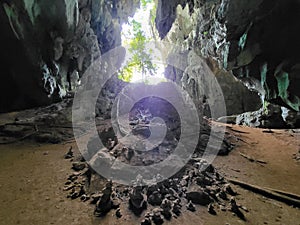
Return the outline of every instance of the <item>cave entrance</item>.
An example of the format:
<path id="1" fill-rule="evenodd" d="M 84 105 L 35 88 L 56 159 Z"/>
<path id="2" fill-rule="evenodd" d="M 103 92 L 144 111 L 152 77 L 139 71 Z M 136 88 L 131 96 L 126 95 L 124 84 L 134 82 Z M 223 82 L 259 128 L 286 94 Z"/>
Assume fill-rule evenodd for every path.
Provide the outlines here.
<path id="1" fill-rule="evenodd" d="M 126 56 L 118 75 L 119 79 L 131 83 L 137 83 L 142 82 L 146 84 L 155 84 L 166 81 L 164 75 L 164 71 L 166 66 L 163 62 L 162 55 L 154 43 L 159 37 L 155 26 L 156 10 L 157 5 L 154 0 L 140 0 L 140 8 L 138 9 L 133 17 L 129 18 L 127 23 L 122 25 L 122 46 L 126 48 Z"/>

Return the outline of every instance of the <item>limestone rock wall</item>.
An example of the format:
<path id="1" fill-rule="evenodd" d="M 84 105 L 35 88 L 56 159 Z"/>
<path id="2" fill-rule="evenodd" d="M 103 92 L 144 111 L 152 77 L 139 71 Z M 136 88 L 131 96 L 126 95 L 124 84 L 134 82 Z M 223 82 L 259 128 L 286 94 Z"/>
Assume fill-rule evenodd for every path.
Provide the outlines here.
<path id="1" fill-rule="evenodd" d="M 107 51 L 121 44 L 121 25 L 135 10 L 139 6 L 139 1 L 135 0 L 126 1 L 122 0 L 57 0 L 49 1 L 27 0 L 13 0 L 11 1 L 2 1 L 0 5 L 0 29 L 2 34 L 0 38 L 0 50 L 2 80 L 0 84 L 0 112 L 49 104 L 60 99 L 65 96 L 69 90 L 74 90 L 80 78 L 92 62 Z"/>
<path id="2" fill-rule="evenodd" d="M 298 39 L 300 31 L 300 25 L 298 21 L 300 14 L 300 2 L 297 0 L 253 0 L 249 1 L 233 0 L 186 0 L 182 1 L 172 1 L 168 10 L 158 9 L 156 25 L 160 33 L 160 36 L 169 40 L 174 43 L 181 43 L 182 50 L 195 49 L 199 55 L 217 61 L 220 67 L 233 74 L 249 86 L 254 87 L 260 93 L 263 100 L 275 104 L 286 107 L 294 111 L 299 111 L 300 102 L 299 75 L 299 64 L 300 60 L 299 56 L 300 45 Z M 159 7 L 167 4 L 168 0 L 159 0 Z"/>
<path id="3" fill-rule="evenodd" d="M 224 70 L 222 66 L 225 58 L 223 54 L 230 44 L 226 40 L 226 26 L 218 22 L 215 23 L 209 19 L 208 14 L 214 11 L 215 4 L 211 2 L 204 5 L 188 4 L 178 5 L 176 8 L 176 17 L 170 29 L 164 38 L 168 42 L 172 43 L 174 47 L 170 51 L 170 57 L 173 53 L 180 54 L 192 50 L 189 54 L 185 63 L 187 66 L 185 70 L 181 71 L 175 68 L 169 66 L 166 71 L 167 78 L 175 81 L 185 87 L 199 104 L 207 102 L 211 102 L 211 104 L 219 104 L 212 99 L 206 99 L 208 93 L 216 90 L 208 90 L 207 84 L 203 80 L 203 73 L 198 57 L 205 57 L 208 65 L 215 75 L 222 90 L 225 101 L 227 111 L 227 115 L 239 114 L 244 112 L 258 110 L 262 105 L 260 93 L 254 90 L 247 88 L 240 80 L 236 79 L 230 71 Z M 226 116 L 222 114 L 217 114 L 217 116 Z M 197 57 L 192 57 L 194 53 Z M 211 116 L 206 111 L 207 116 Z M 163 34 L 167 31 L 163 30 Z"/>
<path id="4" fill-rule="evenodd" d="M 225 18 L 228 22 L 228 32 L 227 39 L 230 43 L 230 50 L 228 53 L 228 64 L 227 69 L 232 70 L 237 77 L 252 77 L 260 80 L 265 91 L 265 99 L 270 102 L 284 106 L 295 111 L 299 111 L 300 101 L 299 77 L 299 65 L 300 59 L 299 55 L 300 45 L 298 40 L 300 28 L 298 21 L 300 14 L 300 1 L 292 0 L 285 1 L 281 0 L 273 1 L 260 0 L 258 1 L 248 1 L 255 5 L 247 4 L 238 4 L 237 1 L 232 1 L 228 5 Z M 240 13 L 233 14 L 233 10 Z M 240 12 L 248 12 L 243 14 Z"/>

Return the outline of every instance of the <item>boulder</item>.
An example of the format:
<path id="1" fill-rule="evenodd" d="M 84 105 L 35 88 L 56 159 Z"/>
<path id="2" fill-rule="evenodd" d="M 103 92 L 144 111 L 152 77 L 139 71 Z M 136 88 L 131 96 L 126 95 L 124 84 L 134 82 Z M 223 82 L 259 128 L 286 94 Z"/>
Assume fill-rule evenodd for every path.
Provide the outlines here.
<path id="1" fill-rule="evenodd" d="M 186 193 L 186 196 L 187 200 L 191 201 L 192 203 L 201 205 L 205 206 L 212 202 L 213 201 L 208 194 L 203 191 L 200 187 L 196 185 L 191 185 L 193 186 L 189 187 Z"/>
<path id="2" fill-rule="evenodd" d="M 147 204 L 147 197 L 143 192 L 143 188 L 138 186 L 139 187 L 134 187 L 131 192 L 129 196 L 130 197 L 129 202 L 129 204 L 131 209 L 134 213 L 139 215 L 145 208 L 146 210 Z"/>

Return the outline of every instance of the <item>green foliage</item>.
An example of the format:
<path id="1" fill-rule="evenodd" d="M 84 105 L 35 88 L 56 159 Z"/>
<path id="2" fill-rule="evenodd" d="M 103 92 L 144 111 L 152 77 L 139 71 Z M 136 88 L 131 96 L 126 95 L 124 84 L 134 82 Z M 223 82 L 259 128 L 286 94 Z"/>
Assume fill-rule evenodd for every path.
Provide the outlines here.
<path id="1" fill-rule="evenodd" d="M 148 7 L 146 6 L 154 1 L 152 0 L 141 0 L 141 5 L 143 9 L 144 7 L 144 9 Z"/>
<path id="2" fill-rule="evenodd" d="M 263 114 L 267 115 L 268 113 L 268 107 L 270 103 L 264 100 L 263 103 Z"/>
<path id="3" fill-rule="evenodd" d="M 130 82 L 132 78 L 133 74 L 133 72 L 132 67 L 127 65 L 127 66 L 122 69 L 119 73 L 118 78 L 126 82 Z"/>
<path id="4" fill-rule="evenodd" d="M 122 69 L 119 73 L 119 78 L 123 79 L 125 81 L 130 82 L 131 79 L 133 75 L 133 73 L 137 72 L 142 74 L 143 78 L 147 74 L 153 75 L 156 71 L 156 67 L 155 66 L 152 62 L 151 54 L 151 50 L 147 51 L 146 46 L 146 44 L 150 42 L 151 40 L 146 38 L 145 34 L 142 30 L 142 24 L 137 21 L 133 19 L 129 22 L 132 27 L 132 31 L 131 35 L 134 36 L 125 42 L 129 47 L 128 49 L 131 54 L 131 58 L 130 59 Z"/>

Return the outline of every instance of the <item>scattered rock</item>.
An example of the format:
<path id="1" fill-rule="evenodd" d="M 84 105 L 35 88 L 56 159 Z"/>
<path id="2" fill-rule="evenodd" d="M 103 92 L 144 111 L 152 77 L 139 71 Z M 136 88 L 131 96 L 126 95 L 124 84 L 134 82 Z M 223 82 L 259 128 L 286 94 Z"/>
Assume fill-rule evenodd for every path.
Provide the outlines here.
<path id="1" fill-rule="evenodd" d="M 231 184 L 225 184 L 224 187 L 223 191 L 224 190 L 226 190 L 224 191 L 230 195 L 235 196 L 237 194 L 232 188 L 230 185 Z"/>
<path id="2" fill-rule="evenodd" d="M 208 212 L 213 215 L 216 215 L 217 214 L 212 204 L 210 203 L 208 206 Z"/>
<path id="3" fill-rule="evenodd" d="M 92 199 L 90 203 L 92 204 L 96 204 L 98 202 L 102 195 L 98 193 L 99 194 L 95 194 L 91 195 L 91 199 Z"/>
<path id="4" fill-rule="evenodd" d="M 244 206 L 240 206 L 240 208 L 246 212 L 249 212 L 248 208 Z"/>
<path id="5" fill-rule="evenodd" d="M 187 193 L 186 194 L 186 198 L 190 201 L 195 204 L 197 204 L 205 206 L 212 202 L 212 200 L 208 194 L 204 192 L 201 188 L 194 185 L 195 186 L 193 186 L 189 188 Z"/>
<path id="6" fill-rule="evenodd" d="M 114 136 L 114 138 L 109 138 L 107 144 L 106 148 L 107 147 L 110 151 L 111 150 L 118 144 L 118 141 L 117 136 Z"/>
<path id="7" fill-rule="evenodd" d="M 219 205 L 220 210 L 222 211 L 226 211 L 226 207 L 223 205 Z"/>
<path id="8" fill-rule="evenodd" d="M 149 197 L 148 199 L 148 203 L 154 206 L 158 206 L 162 204 L 162 196 L 158 191 L 154 191 Z"/>
<path id="9" fill-rule="evenodd" d="M 116 212 L 116 216 L 117 218 L 121 218 L 122 216 L 120 209 L 117 209 Z"/>
<path id="10" fill-rule="evenodd" d="M 72 169 L 76 171 L 80 171 L 84 169 L 85 169 L 86 165 L 86 163 L 82 162 L 76 162 L 72 163 Z"/>
<path id="11" fill-rule="evenodd" d="M 141 223 L 141 225 L 151 225 L 152 223 L 150 218 L 145 218 Z"/>
<path id="12" fill-rule="evenodd" d="M 71 146 L 68 151 L 64 156 L 65 159 L 70 159 L 74 157 L 74 153 L 72 149 L 72 146 Z"/>
<path id="13" fill-rule="evenodd" d="M 196 209 L 193 203 L 191 202 L 193 201 L 189 201 L 189 202 L 186 207 L 187 207 L 188 210 L 192 212 L 195 212 L 196 210 Z"/>
<path id="14" fill-rule="evenodd" d="M 209 213 L 214 214 L 215 210 L 211 203 L 215 202 L 218 205 L 227 203 L 229 195 L 231 196 L 235 193 L 229 185 L 227 185 L 226 180 L 218 173 L 214 167 L 205 160 L 201 158 L 201 152 L 196 152 L 188 164 L 179 173 L 168 179 L 154 185 L 146 187 L 142 177 L 140 177 L 134 181 L 132 186 L 128 187 L 121 185 L 114 185 L 113 189 L 110 181 L 108 186 L 98 193 L 98 187 L 103 187 L 103 178 L 95 173 L 89 168 L 84 160 L 80 161 L 76 160 L 73 164 L 73 168 L 76 172 L 69 177 L 67 187 L 71 191 L 75 189 L 72 193 L 74 198 L 81 196 L 82 200 L 86 200 L 86 197 L 91 199 L 91 204 L 96 204 L 95 216 L 103 216 L 112 209 L 117 209 L 116 214 L 118 218 L 122 215 L 119 207 L 121 201 L 128 201 L 129 207 L 134 214 L 138 216 L 146 209 L 148 204 L 158 207 L 147 216 L 141 224 L 150 224 L 152 223 L 159 224 L 163 223 L 164 219 L 169 220 L 173 217 L 176 218 L 180 216 L 182 212 L 182 201 L 186 206 L 187 210 L 194 212 L 196 208 L 193 204 L 198 204 L 203 206 L 207 206 Z M 158 148 L 146 153 L 137 151 L 135 152 L 135 148 L 127 147 L 119 143 L 109 152 L 106 148 L 106 153 L 120 159 L 132 165 L 142 165 L 142 159 L 150 159 L 155 163 L 164 158 L 155 156 L 170 153 Z M 115 145 L 112 132 L 105 136 L 104 140 L 109 140 L 108 143 L 111 147 Z M 164 148 L 172 147 L 177 145 L 171 139 L 164 142 Z M 85 181 L 81 180 L 84 176 L 87 180 Z M 209 128 L 204 130 L 209 133 Z M 143 123 L 143 121 L 139 121 L 139 125 Z M 88 195 L 85 193 L 95 193 Z M 85 191 L 86 187 L 89 191 Z"/>
<path id="15" fill-rule="evenodd" d="M 162 215 L 168 220 L 170 220 L 172 216 L 171 209 L 172 211 L 172 202 L 167 199 L 164 199 L 161 205 L 161 207 L 163 211 L 162 210 Z"/>
<path id="16" fill-rule="evenodd" d="M 124 155 L 127 160 L 130 161 L 134 155 L 134 150 L 129 148 L 126 148 L 126 147 L 122 149 L 122 152 L 124 152 Z"/>
<path id="17" fill-rule="evenodd" d="M 240 210 L 236 202 L 234 197 L 231 197 L 230 200 L 230 210 L 237 215 L 240 219 L 245 220 L 245 216 L 244 215 Z"/>
<path id="18" fill-rule="evenodd" d="M 226 193 L 222 190 L 216 195 L 216 196 L 224 200 L 228 200 Z"/>
<path id="19" fill-rule="evenodd" d="M 103 216 L 107 214 L 112 208 L 113 204 L 111 199 L 112 189 L 112 183 L 111 181 L 107 183 L 106 187 L 102 190 L 102 194 L 96 205 L 96 207 L 94 213 L 97 216 Z"/>
<path id="20" fill-rule="evenodd" d="M 154 208 L 152 211 L 152 222 L 153 220 L 154 224 L 159 225 L 163 224 L 164 222 L 162 215 L 162 209 L 158 208 Z"/>
<path id="21" fill-rule="evenodd" d="M 68 178 L 69 181 L 72 182 L 73 182 L 78 179 L 78 174 L 71 174 Z"/>
<path id="22" fill-rule="evenodd" d="M 84 194 L 80 197 L 81 201 L 85 202 L 89 200 L 90 198 L 91 197 L 85 194 Z"/>
<path id="23" fill-rule="evenodd" d="M 213 182 L 213 180 L 208 177 L 205 176 L 201 174 L 202 175 L 200 175 L 195 179 L 197 184 L 202 187 L 208 186 L 212 184 Z"/>
<path id="24" fill-rule="evenodd" d="M 132 211 L 137 215 L 141 214 L 141 213 L 145 208 L 146 210 L 147 204 L 147 198 L 145 194 L 143 192 L 143 188 L 139 186 L 133 188 L 130 194 L 129 204 Z"/>
<path id="25" fill-rule="evenodd" d="M 300 162 L 300 148 L 297 153 L 293 154 L 293 159 L 294 159 L 298 162 Z"/>
<path id="26" fill-rule="evenodd" d="M 174 202 L 173 206 L 173 210 L 172 211 L 175 215 L 179 216 L 181 213 L 181 208 L 182 206 L 179 199 L 176 199 Z"/>
<path id="27" fill-rule="evenodd" d="M 80 197 L 85 193 L 83 189 L 83 186 L 81 185 L 76 185 L 78 186 L 74 186 L 71 190 L 70 194 L 67 196 L 70 197 L 71 199 L 75 199 Z"/>
<path id="28" fill-rule="evenodd" d="M 228 200 L 228 195 L 232 196 L 236 194 L 231 187 L 215 169 L 213 166 L 207 164 L 206 160 L 198 159 L 193 159 L 180 174 L 161 183 L 146 187 L 140 185 L 144 185 L 142 177 L 138 178 L 135 184 L 141 186 L 132 187 L 115 186 L 113 191 L 111 182 L 109 182 L 102 192 L 98 193 L 96 186 L 103 184 L 100 178 L 95 179 L 98 175 L 88 172 L 83 173 L 82 170 L 75 172 L 70 175 L 66 184 L 65 190 L 71 190 L 70 198 L 77 198 L 81 196 L 81 200 L 85 201 L 91 199 L 91 204 L 96 204 L 95 216 L 103 216 L 112 209 L 119 209 L 121 199 L 128 199 L 129 203 L 129 207 L 135 215 L 139 216 L 146 209 L 148 203 L 154 206 L 160 206 L 160 208 L 156 208 L 155 213 L 150 213 L 148 217 L 142 223 L 147 224 L 152 221 L 156 224 L 161 224 L 163 219 L 170 220 L 173 216 L 176 218 L 182 214 L 182 207 L 181 200 L 188 201 L 186 205 L 187 210 L 194 212 L 196 209 L 195 204 L 206 206 L 209 213 L 215 215 L 216 211 L 212 203 L 217 202 L 221 211 L 226 211 L 225 205 Z M 235 202 L 231 199 L 230 210 L 240 217 L 243 218 Z M 98 183 L 93 182 L 92 189 L 95 194 L 87 195 L 85 189 L 85 183 L 91 185 L 91 180 L 98 181 Z M 85 162 L 77 162 L 73 165 L 86 165 Z M 120 216 L 120 210 L 116 210 L 116 216 Z M 198 169 L 203 166 L 205 166 L 204 172 Z M 83 178 L 85 177 L 90 180 L 86 182 Z M 84 168 L 89 172 L 89 168 Z"/>

